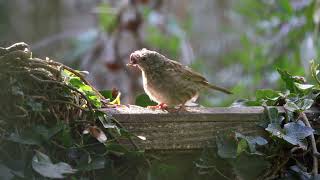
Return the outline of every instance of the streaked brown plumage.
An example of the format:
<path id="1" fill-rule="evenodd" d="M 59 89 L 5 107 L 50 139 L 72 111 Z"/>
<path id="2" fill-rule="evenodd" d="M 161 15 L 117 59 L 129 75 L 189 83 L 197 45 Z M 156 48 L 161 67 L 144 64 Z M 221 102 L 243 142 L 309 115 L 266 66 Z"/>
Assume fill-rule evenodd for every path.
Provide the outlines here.
<path id="1" fill-rule="evenodd" d="M 137 66 L 141 69 L 142 73 L 143 81 L 143 86 L 145 91 L 150 98 L 154 101 L 160 104 L 164 103 L 170 106 L 181 105 L 182 108 L 184 108 L 185 103 L 192 99 L 196 98 L 201 90 L 208 88 L 220 91 L 228 94 L 232 93 L 226 89 L 210 84 L 204 77 L 197 73 L 193 71 L 188 67 L 181 64 L 175 61 L 169 59 L 159 53 L 145 49 L 144 49 L 133 52 L 130 56 L 130 61 L 129 65 Z"/>

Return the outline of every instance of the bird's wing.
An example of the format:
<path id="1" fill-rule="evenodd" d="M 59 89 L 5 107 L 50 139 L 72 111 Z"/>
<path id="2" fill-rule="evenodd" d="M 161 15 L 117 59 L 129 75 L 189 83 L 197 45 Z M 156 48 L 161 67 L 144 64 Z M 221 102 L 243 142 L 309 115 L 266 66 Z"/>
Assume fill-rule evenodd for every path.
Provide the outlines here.
<path id="1" fill-rule="evenodd" d="M 195 72 L 190 68 L 181 64 L 178 62 L 171 60 L 169 60 L 170 67 L 171 66 L 173 66 L 173 68 L 172 69 L 176 70 L 174 71 L 179 71 L 182 79 L 191 80 L 189 81 L 197 82 L 201 83 L 205 85 L 209 83 L 208 82 L 203 76 L 196 72 Z"/>

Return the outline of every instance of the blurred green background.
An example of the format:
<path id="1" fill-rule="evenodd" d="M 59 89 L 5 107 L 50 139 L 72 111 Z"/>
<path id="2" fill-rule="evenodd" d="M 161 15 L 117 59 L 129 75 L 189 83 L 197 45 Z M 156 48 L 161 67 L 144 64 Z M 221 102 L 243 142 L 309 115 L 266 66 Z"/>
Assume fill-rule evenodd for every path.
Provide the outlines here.
<path id="1" fill-rule="evenodd" d="M 317 61 L 319 45 L 318 35 L 320 18 L 320 5 L 318 1 L 306 0 L 226 0 L 222 1 L 214 0 L 90 0 L 0 0 L 0 46 L 5 47 L 17 42 L 23 41 L 31 45 L 34 55 L 43 58 L 47 56 L 77 69 L 85 70 L 90 72 L 88 78 L 99 90 L 117 88 L 122 92 L 122 103 L 134 103 L 135 97 L 143 92 L 140 74 L 138 70 L 128 69 L 125 65 L 131 52 L 144 47 L 158 51 L 171 58 L 191 67 L 205 76 L 211 83 L 231 89 L 235 95 L 229 96 L 220 93 L 204 92 L 200 98 L 200 104 L 207 106 L 227 106 L 237 99 L 249 99 L 255 96 L 255 90 L 263 88 L 278 89 L 280 85 L 280 77 L 276 71 L 277 67 L 281 68 L 298 75 L 308 75 L 309 60 L 313 59 Z"/>

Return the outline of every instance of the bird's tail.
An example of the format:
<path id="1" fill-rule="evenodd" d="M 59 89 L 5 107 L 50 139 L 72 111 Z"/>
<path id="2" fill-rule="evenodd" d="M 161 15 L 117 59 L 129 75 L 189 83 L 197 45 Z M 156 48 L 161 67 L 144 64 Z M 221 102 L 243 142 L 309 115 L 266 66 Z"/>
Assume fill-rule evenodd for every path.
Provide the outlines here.
<path id="1" fill-rule="evenodd" d="M 208 83 L 207 86 L 209 88 L 214 89 L 212 90 L 217 90 L 223 92 L 227 94 L 234 94 L 232 92 L 224 88 L 216 86 L 212 84 Z"/>

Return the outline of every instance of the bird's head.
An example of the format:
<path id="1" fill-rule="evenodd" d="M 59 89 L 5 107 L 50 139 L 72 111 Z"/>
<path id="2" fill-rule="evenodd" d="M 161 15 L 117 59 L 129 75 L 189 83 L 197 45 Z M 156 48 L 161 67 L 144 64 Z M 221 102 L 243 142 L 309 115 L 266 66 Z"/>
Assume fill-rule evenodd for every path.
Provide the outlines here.
<path id="1" fill-rule="evenodd" d="M 128 64 L 126 65 L 133 66 L 138 66 L 140 69 L 155 68 L 162 64 L 163 63 L 163 59 L 165 59 L 165 57 L 155 51 L 148 50 L 144 48 L 143 49 L 133 52 L 130 56 L 130 60 Z"/>

